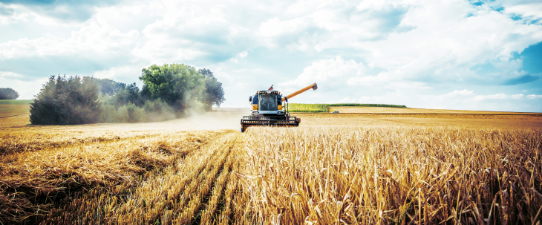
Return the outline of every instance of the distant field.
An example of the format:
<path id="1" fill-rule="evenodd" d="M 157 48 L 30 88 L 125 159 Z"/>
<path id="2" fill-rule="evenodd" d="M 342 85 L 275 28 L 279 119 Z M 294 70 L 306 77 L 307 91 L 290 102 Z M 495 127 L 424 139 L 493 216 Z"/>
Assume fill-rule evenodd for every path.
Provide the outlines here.
<path id="1" fill-rule="evenodd" d="M 335 107 L 376 107 L 399 108 L 406 108 L 406 106 L 404 105 L 381 104 L 367 104 L 347 103 L 325 104 L 309 104 L 293 103 L 289 103 L 288 106 L 288 111 L 293 112 L 302 112 L 317 113 L 324 112 L 322 113 L 331 112 L 330 108 Z"/>
<path id="2" fill-rule="evenodd" d="M 429 127 L 447 127 L 477 129 L 542 129 L 542 114 L 494 114 L 472 113 L 474 114 L 458 113 L 454 114 L 450 113 L 341 113 L 337 114 L 325 113 L 294 113 L 293 115 L 301 117 L 302 122 L 301 127 L 317 127 L 326 126 L 341 127 L 390 128 Z"/>
<path id="3" fill-rule="evenodd" d="M 28 105 L 28 104 L 32 103 L 33 100 L 0 100 L 0 105 L 6 104 L 13 105 Z"/>
<path id="4" fill-rule="evenodd" d="M 400 108 L 394 107 L 396 108 L 388 107 L 365 107 L 343 106 L 329 106 L 329 112 L 338 111 L 341 113 L 399 113 L 401 114 L 406 113 L 410 114 L 411 113 L 422 113 L 427 114 L 431 113 L 432 114 L 437 113 L 442 114 L 440 113 L 455 114 L 527 114 L 525 113 L 513 112 L 491 111 L 482 111 L 460 110 L 434 109 L 414 108 Z"/>
<path id="5" fill-rule="evenodd" d="M 0 118 L 4 118 L 17 116 L 25 114 L 29 114 L 30 104 L 33 100 L 0 100 Z"/>

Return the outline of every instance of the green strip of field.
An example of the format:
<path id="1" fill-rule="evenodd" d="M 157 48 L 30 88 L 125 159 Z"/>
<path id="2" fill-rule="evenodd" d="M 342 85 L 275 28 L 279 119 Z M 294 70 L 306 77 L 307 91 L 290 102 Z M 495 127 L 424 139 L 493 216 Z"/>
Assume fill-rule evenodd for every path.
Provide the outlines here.
<path id="1" fill-rule="evenodd" d="M 0 105 L 24 105 L 29 104 L 33 102 L 33 100 L 0 100 Z"/>
<path id="2" fill-rule="evenodd" d="M 0 100 L 0 118 L 4 118 L 14 116 L 25 114 L 29 113 L 30 105 L 30 103 L 34 100 Z"/>
<path id="3" fill-rule="evenodd" d="M 346 103 L 324 104 L 311 104 L 293 103 L 289 103 L 288 106 L 288 110 L 291 112 L 300 112 L 321 113 L 325 113 L 329 112 L 329 107 L 347 106 L 368 107 L 383 107 L 402 108 L 406 108 L 406 106 L 404 105 L 382 104 L 366 104 L 350 103 Z"/>

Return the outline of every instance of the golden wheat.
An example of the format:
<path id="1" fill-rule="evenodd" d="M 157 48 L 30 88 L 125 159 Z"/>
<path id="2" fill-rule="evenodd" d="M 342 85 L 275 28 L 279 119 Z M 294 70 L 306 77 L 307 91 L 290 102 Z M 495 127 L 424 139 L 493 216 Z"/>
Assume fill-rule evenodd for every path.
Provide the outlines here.
<path id="1" fill-rule="evenodd" d="M 310 224 L 352 223 L 356 224 L 423 223 L 428 224 L 449 223 L 480 224 L 485 222 L 494 223 L 529 224 L 538 222 L 542 205 L 541 145 L 542 141 L 542 130 L 522 131 L 474 130 L 440 128 L 394 129 L 335 128 L 324 127 L 319 129 L 256 128 L 248 131 L 247 144 L 249 159 L 245 185 L 242 189 L 250 194 L 249 206 L 253 211 L 257 220 L 265 223 Z"/>

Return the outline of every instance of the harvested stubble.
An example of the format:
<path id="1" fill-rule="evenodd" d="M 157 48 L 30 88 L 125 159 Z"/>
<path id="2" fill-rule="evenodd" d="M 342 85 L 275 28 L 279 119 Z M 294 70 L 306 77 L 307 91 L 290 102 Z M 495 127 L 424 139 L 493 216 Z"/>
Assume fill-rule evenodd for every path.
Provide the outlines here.
<path id="1" fill-rule="evenodd" d="M 356 224 L 440 224 L 536 224 L 541 221 L 542 201 L 542 165 L 541 161 L 542 130 L 518 130 L 514 131 L 453 129 L 449 128 L 327 128 L 318 129 L 250 128 L 247 133 L 247 150 L 249 157 L 246 171 L 253 172 L 245 175 L 243 188 L 250 196 L 249 206 L 256 220 L 266 223 L 301 224 L 337 224 L 341 223 Z"/>
<path id="2" fill-rule="evenodd" d="M 135 139 L 146 138 L 160 134 L 164 131 L 90 131 L 57 131 L 48 129 L 46 130 L 23 130 L 4 132 L 0 132 L 0 155 L 7 155 L 19 152 L 30 151 L 35 151 L 45 149 L 59 148 L 72 146 L 78 144 L 92 144 L 109 141 L 125 140 L 129 138 Z"/>
<path id="3" fill-rule="evenodd" d="M 172 163 L 161 171 L 155 172 L 148 176 L 137 185 L 131 187 L 112 189 L 108 191 L 83 196 L 67 205 L 54 217 L 49 217 L 45 223 L 66 224 L 110 223 L 119 224 L 148 224 L 152 223 L 167 224 L 182 224 L 191 223 L 216 224 L 234 217 L 225 205 L 223 207 L 224 202 L 230 202 L 238 180 L 236 176 L 238 172 L 240 159 L 244 156 L 242 146 L 244 142 L 237 132 L 231 131 L 210 141 L 196 150 Z"/>
<path id="4" fill-rule="evenodd" d="M 181 158 L 205 143 L 205 141 L 217 135 L 219 132 L 163 132 L 159 135 L 150 135 L 138 138 L 131 137 L 114 141 L 106 141 L 95 143 L 76 142 L 58 147 L 50 144 L 39 151 L 26 151 L 5 155 L 0 160 L 0 223 L 7 223 L 23 222 L 28 223 L 35 223 L 47 218 L 55 219 L 60 212 L 57 208 L 82 195 L 91 196 L 107 191 L 122 191 L 141 182 L 147 178 L 150 172 L 155 173 Z M 84 206 L 89 202 L 79 202 Z M 140 137 L 139 133 L 134 137 Z"/>

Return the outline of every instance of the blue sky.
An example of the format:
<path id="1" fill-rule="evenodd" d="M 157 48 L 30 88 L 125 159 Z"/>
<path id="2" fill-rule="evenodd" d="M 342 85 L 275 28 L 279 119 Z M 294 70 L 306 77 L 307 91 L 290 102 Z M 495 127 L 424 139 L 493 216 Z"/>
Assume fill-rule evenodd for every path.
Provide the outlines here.
<path id="1" fill-rule="evenodd" d="M 224 86 L 226 97 L 225 107 L 248 107 L 247 97 L 258 89 L 264 89 L 272 85 L 286 94 L 314 82 L 318 83 L 319 89 L 297 96 L 291 102 L 320 103 L 342 102 L 404 104 L 408 107 L 542 112 L 542 1 L 411 1 L 372 0 L 368 1 L 150 1 L 92 1 L 46 0 L 0 1 L 0 86 L 15 88 L 23 99 L 32 99 L 50 75 L 86 75 L 129 83 L 137 82 L 143 68 L 153 64 L 180 63 L 212 70 Z"/>

